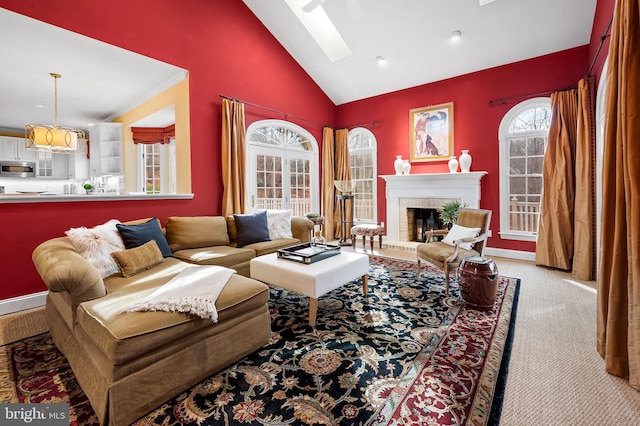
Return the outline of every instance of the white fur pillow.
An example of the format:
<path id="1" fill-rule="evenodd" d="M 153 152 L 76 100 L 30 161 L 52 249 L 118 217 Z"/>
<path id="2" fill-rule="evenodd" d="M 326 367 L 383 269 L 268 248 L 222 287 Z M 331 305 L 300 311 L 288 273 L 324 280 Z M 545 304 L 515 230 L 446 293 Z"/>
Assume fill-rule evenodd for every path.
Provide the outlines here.
<path id="1" fill-rule="evenodd" d="M 463 238 L 474 238 L 478 236 L 481 230 L 480 228 L 469 228 L 454 224 L 451 229 L 443 239 L 442 242 L 449 245 L 454 246 L 454 241 Z M 459 247 L 467 250 L 471 250 L 472 243 L 462 243 Z"/>
<path id="2" fill-rule="evenodd" d="M 119 272 L 119 268 L 111 256 L 112 252 L 124 250 L 125 246 L 115 225 L 121 222 L 117 220 L 113 219 L 104 224 L 91 228 L 82 227 L 69 229 L 65 233 L 70 239 L 75 249 L 88 261 L 99 270 L 100 274 L 104 278 L 115 273 Z"/>
<path id="3" fill-rule="evenodd" d="M 267 214 L 268 230 L 270 239 L 274 240 L 282 238 L 293 238 L 291 228 L 291 218 L 292 214 L 291 210 L 266 210 Z M 265 210 L 258 210 L 259 213 Z"/>

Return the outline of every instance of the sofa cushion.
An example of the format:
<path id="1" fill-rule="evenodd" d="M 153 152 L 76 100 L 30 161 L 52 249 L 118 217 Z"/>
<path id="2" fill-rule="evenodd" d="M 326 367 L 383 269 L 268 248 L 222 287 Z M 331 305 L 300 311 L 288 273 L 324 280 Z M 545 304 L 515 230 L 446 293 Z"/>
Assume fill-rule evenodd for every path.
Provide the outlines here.
<path id="1" fill-rule="evenodd" d="M 189 249 L 185 249 L 174 252 L 174 257 L 191 263 L 195 263 L 203 265 L 217 265 L 231 268 L 236 265 L 249 261 L 256 256 L 256 252 L 252 249 L 247 247 L 243 248 L 237 248 L 226 246 L 212 246 L 203 248 Z"/>
<path id="2" fill-rule="evenodd" d="M 130 277 L 158 265 L 164 261 L 164 257 L 155 240 L 151 240 L 141 246 L 111 253 L 111 255 L 120 269 L 124 277 Z"/>
<path id="3" fill-rule="evenodd" d="M 183 313 L 173 312 L 143 312 L 121 313 L 122 307 L 145 297 L 179 273 L 188 264 L 169 257 L 163 264 L 141 273 L 134 278 L 124 278 L 118 275 L 111 276 L 105 281 L 108 291 L 107 296 L 81 304 L 78 309 L 77 322 L 87 336 L 91 336 L 96 345 L 114 365 L 121 364 L 168 345 L 179 336 L 185 336 L 205 327 L 215 327 L 211 320 L 203 319 Z M 220 294 L 216 302 L 220 324 L 236 316 L 257 308 L 268 302 L 269 287 L 255 280 L 234 274 Z"/>
<path id="4" fill-rule="evenodd" d="M 192 217 L 168 217 L 166 224 L 166 237 L 172 251 L 213 246 L 225 246 L 229 244 L 229 239 L 226 221 L 223 217 L 217 216 L 196 216 Z"/>
<path id="5" fill-rule="evenodd" d="M 134 225 L 117 224 L 116 226 L 127 249 L 136 248 L 152 240 L 156 242 L 164 258 L 173 255 L 164 235 L 157 219 L 153 218 L 146 222 L 140 224 Z"/>
<path id="6" fill-rule="evenodd" d="M 104 278 L 119 271 L 118 267 L 111 255 L 112 252 L 124 249 L 125 247 L 116 227 L 120 223 L 118 220 L 112 219 L 104 224 L 91 228 L 82 227 L 69 229 L 65 233 L 69 238 L 75 250 L 99 271 L 102 278 Z"/>
<path id="7" fill-rule="evenodd" d="M 444 263 L 449 256 L 451 256 L 452 252 L 451 246 L 441 241 L 436 241 L 426 244 L 418 244 L 417 249 L 420 258 L 429 259 L 429 262 L 435 264 L 440 267 L 443 267 Z M 480 253 L 473 249 L 468 250 L 460 248 L 456 259 L 452 263 L 455 265 L 459 264 L 463 258 L 471 256 L 480 256 Z"/>
<path id="8" fill-rule="evenodd" d="M 243 215 L 237 214 L 233 214 L 237 229 L 237 247 L 243 247 L 249 244 L 266 241 L 270 241 L 266 210 L 252 214 L 247 214 Z"/>
<path id="9" fill-rule="evenodd" d="M 259 242 L 247 245 L 243 248 L 255 250 L 256 256 L 261 256 L 267 254 L 275 252 L 279 249 L 288 247 L 302 243 L 299 239 L 295 238 L 282 238 L 277 240 L 269 241 Z"/>

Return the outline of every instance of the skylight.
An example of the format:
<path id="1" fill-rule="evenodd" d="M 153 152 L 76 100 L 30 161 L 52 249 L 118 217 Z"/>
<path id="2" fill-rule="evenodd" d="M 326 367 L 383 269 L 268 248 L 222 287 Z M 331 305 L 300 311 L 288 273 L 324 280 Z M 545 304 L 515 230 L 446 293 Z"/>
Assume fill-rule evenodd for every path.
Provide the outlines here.
<path id="1" fill-rule="evenodd" d="M 311 12 L 305 12 L 301 9 L 307 4 L 309 0 L 285 0 L 287 4 L 320 47 L 332 63 L 352 55 L 352 52 L 324 10 L 321 6 L 315 7 Z"/>

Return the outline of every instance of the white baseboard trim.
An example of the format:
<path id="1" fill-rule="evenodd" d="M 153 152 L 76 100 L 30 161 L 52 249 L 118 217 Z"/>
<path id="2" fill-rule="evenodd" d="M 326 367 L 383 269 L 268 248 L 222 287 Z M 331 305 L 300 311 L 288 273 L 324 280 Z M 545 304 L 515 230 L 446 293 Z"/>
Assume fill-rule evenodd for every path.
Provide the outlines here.
<path id="1" fill-rule="evenodd" d="M 514 250 L 497 248 L 485 247 L 485 255 L 490 256 L 494 256 L 507 258 L 512 259 L 530 261 L 535 262 L 535 252 L 529 252 Z"/>
<path id="2" fill-rule="evenodd" d="M 3 300 L 0 301 L 0 315 L 3 315 L 18 312 L 24 310 L 42 306 L 44 306 L 48 292 L 44 290 L 44 292 L 35 293 Z"/>

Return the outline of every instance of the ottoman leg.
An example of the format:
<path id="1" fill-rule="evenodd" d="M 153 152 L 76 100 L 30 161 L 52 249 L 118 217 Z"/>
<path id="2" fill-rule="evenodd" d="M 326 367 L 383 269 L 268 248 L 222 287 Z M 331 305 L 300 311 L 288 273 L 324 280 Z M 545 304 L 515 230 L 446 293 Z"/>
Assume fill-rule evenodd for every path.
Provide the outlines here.
<path id="1" fill-rule="evenodd" d="M 368 295 L 368 275 L 366 274 L 362 276 L 362 288 L 363 294 L 366 298 Z"/>
<path id="2" fill-rule="evenodd" d="M 366 235 L 364 235 L 362 236 L 363 242 L 363 250 L 366 250 Z"/>
<path id="3" fill-rule="evenodd" d="M 309 325 L 313 327 L 315 327 L 316 323 L 318 300 L 317 298 L 310 298 L 309 307 Z"/>
<path id="4" fill-rule="evenodd" d="M 372 234 L 370 237 L 370 247 L 372 252 L 373 252 L 374 238 L 374 237 Z"/>
<path id="5" fill-rule="evenodd" d="M 381 233 L 378 237 L 379 237 L 379 247 L 381 250 L 382 246 L 382 241 L 383 237 Z"/>
<path id="6" fill-rule="evenodd" d="M 356 241 L 356 235 L 352 234 L 351 237 L 352 243 L 352 245 L 355 249 Z"/>

